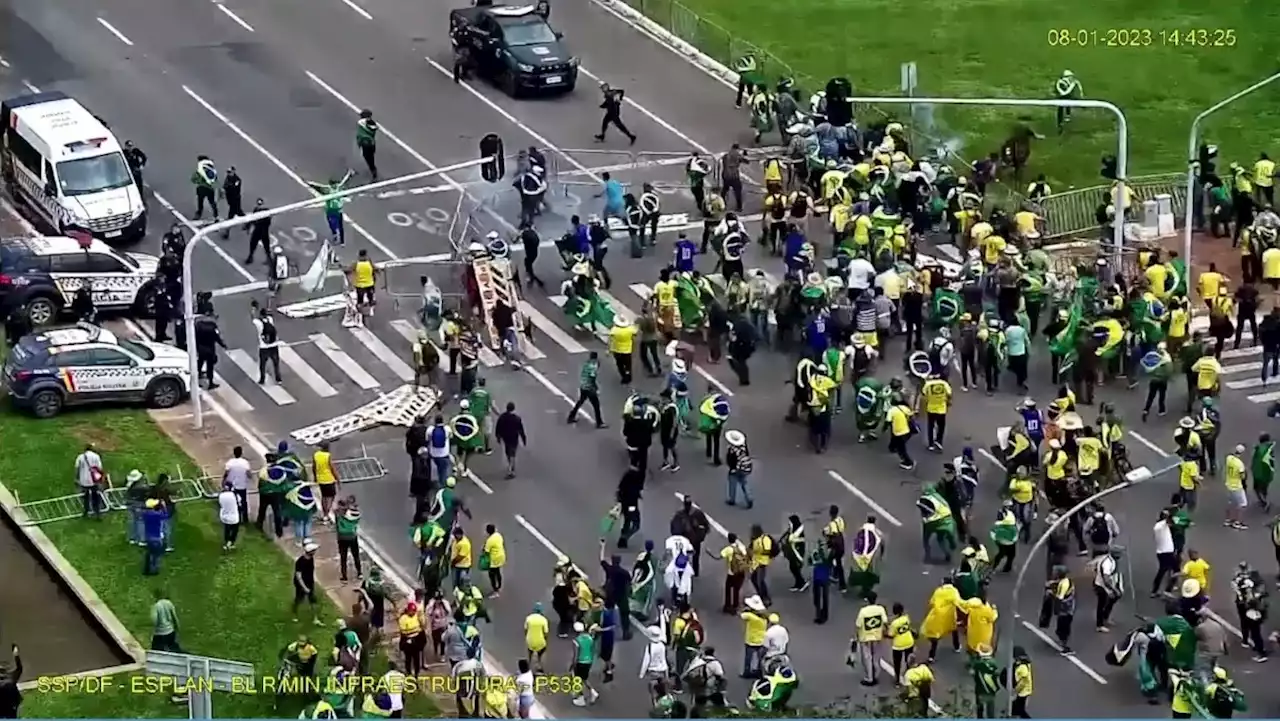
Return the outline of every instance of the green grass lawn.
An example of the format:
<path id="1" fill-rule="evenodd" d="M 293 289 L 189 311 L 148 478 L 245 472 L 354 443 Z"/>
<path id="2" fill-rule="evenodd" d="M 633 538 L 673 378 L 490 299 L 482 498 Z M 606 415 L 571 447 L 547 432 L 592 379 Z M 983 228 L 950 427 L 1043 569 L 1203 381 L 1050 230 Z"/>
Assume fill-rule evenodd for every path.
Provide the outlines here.
<path id="1" fill-rule="evenodd" d="M 678 0 L 689 9 L 791 65 L 807 90 L 821 85 L 834 75 L 848 76 L 859 93 L 900 96 L 900 63 L 914 61 L 918 65 L 919 95 L 974 97 L 1051 97 L 1053 82 L 1067 68 L 1081 80 L 1086 97 L 1114 102 L 1127 114 L 1130 125 L 1130 177 L 1185 170 L 1189 126 L 1199 111 L 1275 72 L 1274 29 L 1280 26 L 1280 4 L 1267 0 L 1214 3 L 1197 0 L 1077 0 L 1063 3 L 1038 0 L 798 0 Z M 1099 184 L 1099 157 L 1116 151 L 1115 121 L 1108 113 L 1078 112 L 1064 139 L 1056 136 L 1052 109 L 1031 109 L 1032 126 L 1048 137 L 1033 147 L 1030 171 L 1047 173 L 1056 191 Z M 1261 150 L 1280 156 L 1280 82 L 1214 115 L 1205 129 L 1209 141 L 1219 145 L 1223 161 L 1253 162 Z M 957 142 L 962 156 L 972 159 L 997 150 L 1022 113 L 994 108 L 952 108 L 933 111 L 932 135 Z M 723 33 L 671 7 L 673 0 L 626 0 L 632 5 L 724 62 L 729 52 Z M 1194 29 L 1235 32 L 1233 47 L 1173 46 L 1162 32 Z M 1107 47 L 1108 30 L 1150 31 L 1150 44 L 1143 47 Z M 1083 44 L 1051 45 L 1050 34 L 1063 29 Z"/>
<path id="2" fill-rule="evenodd" d="M 69 561 L 144 646 L 150 643 L 152 628 L 149 616 L 155 586 L 166 588 L 180 615 L 179 643 L 189 653 L 253 662 L 258 675 L 274 675 L 279 651 L 300 633 L 309 633 L 326 659 L 331 648 L 336 609 L 325 603 L 323 628 L 312 626 L 306 613 L 295 623 L 290 612 L 292 560 L 254 532 L 241 533 L 239 547 L 229 555 L 221 551 L 221 531 L 213 505 L 197 501 L 181 505 L 174 521 L 175 551 L 164 558 L 161 575 L 152 579 L 141 575 L 141 550 L 126 543 L 123 513 L 115 512 L 98 521 L 77 519 L 46 524 L 42 528 Z M 0 479 L 26 502 L 72 493 L 71 463 L 89 441 L 97 446 L 108 472 L 119 484 L 134 467 L 154 476 L 183 466 L 191 476 L 196 465 L 142 411 L 116 410 L 69 412 L 53 420 L 37 420 L 11 410 L 7 403 L 0 405 L 0 433 L 5 449 L 0 455 Z M 172 705 L 167 696 L 131 694 L 126 678 L 115 681 L 116 691 L 103 694 L 26 693 L 23 716 L 48 718 L 127 717 L 186 717 L 186 707 Z M 219 717 L 254 718 L 296 716 L 304 701 L 289 700 L 275 713 L 267 696 L 216 694 L 213 708 Z M 428 698 L 410 698 L 406 717 L 438 716 Z"/>

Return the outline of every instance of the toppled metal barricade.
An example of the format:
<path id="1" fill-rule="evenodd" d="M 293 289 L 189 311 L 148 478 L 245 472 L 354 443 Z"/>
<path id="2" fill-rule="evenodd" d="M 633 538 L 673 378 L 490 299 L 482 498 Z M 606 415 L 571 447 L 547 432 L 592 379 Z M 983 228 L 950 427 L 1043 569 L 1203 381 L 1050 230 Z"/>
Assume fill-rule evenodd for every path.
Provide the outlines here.
<path id="1" fill-rule="evenodd" d="M 346 414 L 293 431 L 290 435 L 295 441 L 313 446 L 325 441 L 332 441 L 344 436 L 373 428 L 380 425 L 410 426 L 417 416 L 427 414 L 438 405 L 442 395 L 434 389 L 407 384 L 380 396 L 369 403 Z"/>

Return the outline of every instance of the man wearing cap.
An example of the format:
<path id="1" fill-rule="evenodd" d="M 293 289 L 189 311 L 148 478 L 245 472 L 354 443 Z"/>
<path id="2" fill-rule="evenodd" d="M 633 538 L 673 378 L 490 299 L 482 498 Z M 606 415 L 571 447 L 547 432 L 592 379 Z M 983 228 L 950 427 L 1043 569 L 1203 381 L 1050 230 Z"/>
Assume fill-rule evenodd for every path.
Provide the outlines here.
<path id="1" fill-rule="evenodd" d="M 304 600 L 308 601 L 312 610 L 313 622 L 316 626 L 322 624 L 318 616 L 317 603 L 317 597 L 315 589 L 315 554 L 319 547 L 314 541 L 306 541 L 303 546 L 303 552 L 295 561 L 292 578 L 294 594 L 291 610 L 294 616 L 293 621 L 297 621 L 297 609 Z"/>
<path id="2" fill-rule="evenodd" d="M 630 320 L 617 314 L 614 319 L 614 324 L 609 333 L 609 350 L 614 359 L 621 383 L 625 385 L 630 385 L 633 377 L 633 353 L 637 330 Z"/>
<path id="3" fill-rule="evenodd" d="M 725 458 L 728 467 L 726 504 L 736 505 L 738 494 L 742 495 L 746 507 L 749 511 L 754 504 L 750 491 L 749 481 L 753 468 L 753 461 L 750 455 L 746 441 L 745 434 L 738 430 L 732 429 L 725 432 L 724 436 L 728 447 Z"/>
<path id="4" fill-rule="evenodd" d="M 128 540 L 132 545 L 145 546 L 145 536 L 142 525 L 142 513 L 145 508 L 146 501 L 150 498 L 150 486 L 144 474 L 135 468 L 127 475 L 126 497 L 129 516 L 129 523 L 127 531 Z"/>
<path id="5" fill-rule="evenodd" d="M 745 609 L 740 616 L 744 623 L 744 653 L 741 677 L 745 679 L 757 678 L 761 676 L 768 625 L 768 616 L 765 604 L 759 595 L 753 595 L 744 600 Z"/>

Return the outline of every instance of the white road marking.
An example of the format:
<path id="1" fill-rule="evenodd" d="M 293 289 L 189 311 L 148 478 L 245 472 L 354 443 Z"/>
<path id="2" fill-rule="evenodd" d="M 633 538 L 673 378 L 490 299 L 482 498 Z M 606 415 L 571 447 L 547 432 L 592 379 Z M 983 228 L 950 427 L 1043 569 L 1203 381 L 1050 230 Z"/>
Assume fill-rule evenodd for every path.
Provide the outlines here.
<path id="1" fill-rule="evenodd" d="M 561 390 L 549 379 L 537 369 L 526 364 L 523 369 L 546 389 L 571 407 L 575 405 L 575 400 Z M 579 408 L 577 415 L 584 420 L 595 421 L 584 408 Z"/>
<path id="2" fill-rule="evenodd" d="M 586 353 L 587 349 L 572 337 L 562 330 L 553 322 L 526 301 L 522 300 L 519 303 L 519 312 L 523 315 L 543 334 L 559 345 L 569 353 L 574 354 Z"/>
<path id="3" fill-rule="evenodd" d="M 251 272 L 242 266 L 220 245 L 216 242 L 214 237 L 208 235 L 205 239 L 205 245 L 211 249 L 239 274 L 252 284 L 257 282 Z M 199 227 L 177 210 L 175 206 L 157 192 L 152 189 L 152 195 L 161 206 L 167 210 L 184 226 L 194 233 L 199 231 Z M 266 281 L 261 281 L 261 288 L 266 288 Z"/>
<path id="4" fill-rule="evenodd" d="M 97 17 L 98 22 L 127 46 L 132 46 L 135 44 L 131 40 L 118 29 L 105 19 L 101 17 Z"/>
<path id="5" fill-rule="evenodd" d="M 379 388 L 380 384 L 375 378 L 366 371 L 331 338 L 327 335 L 322 333 L 316 333 L 309 336 L 311 340 L 319 350 L 323 353 L 358 386 L 365 390 L 373 390 Z"/>
<path id="6" fill-rule="evenodd" d="M 1107 685 L 1107 680 L 1078 658 L 1072 651 L 1062 656 L 1101 685 Z M 1023 619 L 1022 625 L 1052 648 L 1061 654 L 1063 650 L 1062 646 L 1054 639 L 1037 626 Z"/>
<path id="7" fill-rule="evenodd" d="M 522 130 L 540 144 L 543 148 L 554 152 L 562 157 L 573 166 L 595 181 L 603 183 L 603 180 L 586 166 L 560 148 L 552 143 L 531 127 L 478 91 L 467 82 L 463 81 L 457 85 L 463 88 L 518 128 Z M 440 73 L 452 79 L 453 73 L 428 56 L 425 60 Z"/>
<path id="8" fill-rule="evenodd" d="M 1223 367 L 1221 375 L 1232 375 L 1251 372 L 1255 373 L 1261 370 L 1264 365 L 1260 362 L 1252 362 L 1233 365 L 1227 365 Z M 1224 356 L 1227 354 L 1224 350 Z"/>
<path id="9" fill-rule="evenodd" d="M 215 6 L 222 12 L 239 25 L 246 30 L 250 32 L 255 32 L 255 29 L 246 21 L 229 8 L 219 2 Z"/>
<path id="10" fill-rule="evenodd" d="M 718 391 L 727 396 L 733 397 L 734 393 L 730 388 L 712 375 L 702 365 L 694 364 L 691 369 L 712 385 L 716 387 Z M 631 284 L 630 289 L 644 300 L 647 301 L 652 294 L 652 288 L 641 284 Z"/>
<path id="11" fill-rule="evenodd" d="M 343 2 L 358 14 L 367 20 L 373 20 L 373 16 L 352 0 L 343 0 Z"/>
<path id="12" fill-rule="evenodd" d="M 1246 398 L 1251 402 L 1256 403 L 1270 403 L 1280 401 L 1280 391 L 1274 391 L 1268 393 L 1251 395 Z"/>
<path id="13" fill-rule="evenodd" d="M 624 96 L 624 102 L 633 107 L 655 123 L 703 154 L 712 155 L 712 151 L 689 136 L 662 118 L 628 96 Z M 579 72 L 598 82 L 602 79 L 590 72 L 584 67 L 579 66 Z"/>
<path id="14" fill-rule="evenodd" d="M 701 509 L 706 517 L 710 527 L 722 536 L 727 537 L 729 533 L 728 529 L 713 518 L 707 513 L 705 509 L 695 502 L 694 507 Z M 687 498 L 692 498 L 675 491 L 674 496 L 682 502 Z"/>
<path id="15" fill-rule="evenodd" d="M 41 92 L 39 88 L 30 82 L 25 79 L 21 81 L 24 87 L 30 92 L 34 94 L 37 94 Z"/>
<path id="16" fill-rule="evenodd" d="M 1128 431 L 1128 435 L 1149 449 L 1157 455 L 1163 458 L 1167 457 L 1170 455 L 1153 442 L 1133 430 Z"/>
<path id="17" fill-rule="evenodd" d="M 420 153 L 379 122 L 379 133 L 389 139 L 417 161 L 432 170 L 438 170 L 438 166 Z M 315 83 L 354 113 L 359 114 L 364 109 L 357 105 L 318 76 L 310 71 L 305 71 L 307 76 Z M 470 196 L 465 186 L 447 174 L 440 174 L 440 178 L 445 181 L 446 186 L 435 186 L 443 190 L 451 189 Z M 515 233 L 517 229 L 490 207 L 486 205 L 484 210 L 488 216 L 494 219 L 510 232 Z M 379 198 L 384 197 L 380 192 Z M 389 191 L 397 193 L 401 191 Z"/>
<path id="18" fill-rule="evenodd" d="M 1225 349 L 1222 354 L 1222 359 L 1232 359 L 1252 356 L 1261 355 L 1263 349 L 1259 346 L 1249 346 L 1238 349 Z M 1224 370 L 1228 373 L 1231 366 Z"/>
<path id="19" fill-rule="evenodd" d="M 417 338 L 418 328 L 410 321 L 402 319 L 397 319 L 390 322 L 391 327 L 400 335 L 412 345 L 417 342 Z"/>
<path id="20" fill-rule="evenodd" d="M 316 297 L 295 303 L 280 306 L 275 309 L 276 313 L 292 319 L 312 318 L 345 309 L 347 302 L 347 296 L 342 293 Z"/>
<path id="21" fill-rule="evenodd" d="M 266 158 L 286 175 L 313 195 L 318 196 L 317 192 L 311 185 L 237 125 L 188 86 L 184 85 L 183 90 L 209 113 L 219 120 L 237 135 Z M 398 256 L 390 249 L 360 225 L 348 216 L 344 215 L 347 224 L 381 251 L 388 259 L 397 260 Z"/>
<path id="22" fill-rule="evenodd" d="M 415 375 L 413 369 L 407 364 L 390 348 L 366 328 L 354 327 L 349 329 L 352 335 L 404 382 L 413 382 Z"/>
<path id="23" fill-rule="evenodd" d="M 211 392 L 220 399 L 232 410 L 238 413 L 245 414 L 250 414 L 254 412 L 254 407 L 230 386 L 219 374 L 215 372 L 214 379 L 218 386 Z"/>
<path id="24" fill-rule="evenodd" d="M 828 470 L 828 475 L 879 515 L 896 527 L 902 527 L 903 523 L 890 513 L 873 499 L 850 482 L 837 472 L 833 470 Z"/>
<path id="25" fill-rule="evenodd" d="M 1269 384 L 1260 377 L 1255 377 L 1237 381 L 1228 381 L 1223 384 L 1228 388 L 1235 390 L 1241 390 L 1262 387 Z"/>
<path id="26" fill-rule="evenodd" d="M 0 57 L 0 67 L 9 68 L 11 67 L 8 61 L 2 57 Z"/>
<path id="27" fill-rule="evenodd" d="M 319 396 L 323 398 L 336 396 L 339 392 L 330 384 L 295 351 L 291 346 L 282 344 L 279 348 L 280 359 L 289 370 Z"/>
<path id="28" fill-rule="evenodd" d="M 253 358 L 243 349 L 235 348 L 226 351 L 227 357 L 254 383 L 272 400 L 280 406 L 295 404 L 296 399 L 278 383 L 274 382 L 263 384 L 256 384 L 259 370 L 257 360 Z"/>

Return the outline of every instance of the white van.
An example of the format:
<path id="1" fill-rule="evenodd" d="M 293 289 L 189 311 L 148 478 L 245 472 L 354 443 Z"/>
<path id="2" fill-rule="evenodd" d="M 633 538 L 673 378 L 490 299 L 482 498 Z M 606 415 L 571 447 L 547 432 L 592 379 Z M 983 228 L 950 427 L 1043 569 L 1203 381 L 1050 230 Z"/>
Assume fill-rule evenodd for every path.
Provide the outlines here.
<path id="1" fill-rule="evenodd" d="M 141 194 L 117 140 L 104 123 L 75 100 L 60 92 L 45 92 L 14 97 L 0 103 L 0 171 L 15 199 L 29 207 L 54 235 L 65 235 L 69 228 L 89 231 L 96 237 L 112 243 L 127 243 L 144 237 L 148 218 Z"/>

